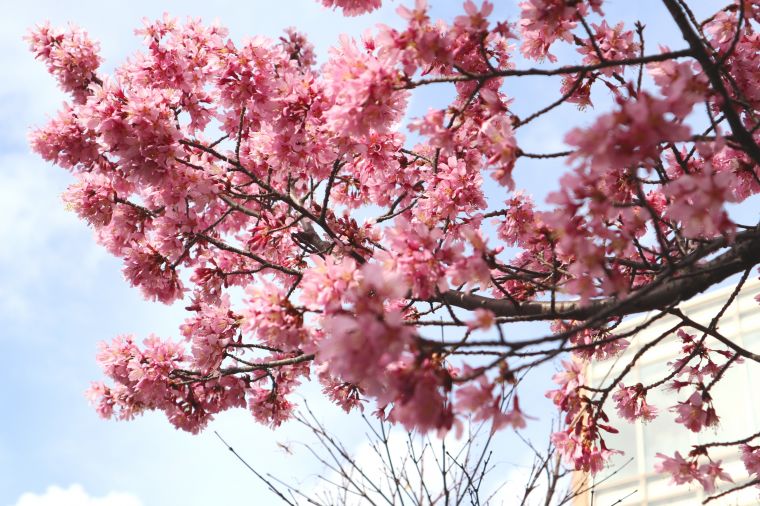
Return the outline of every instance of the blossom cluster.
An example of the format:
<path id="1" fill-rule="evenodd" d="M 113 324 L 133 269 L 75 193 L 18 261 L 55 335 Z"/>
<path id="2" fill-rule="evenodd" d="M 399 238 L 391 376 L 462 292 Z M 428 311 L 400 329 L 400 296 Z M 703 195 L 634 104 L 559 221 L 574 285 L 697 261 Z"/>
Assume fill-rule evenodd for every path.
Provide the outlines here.
<path id="1" fill-rule="evenodd" d="M 695 481 L 699 482 L 707 494 L 715 491 L 716 483 L 718 479 L 725 481 L 733 482 L 733 480 L 723 469 L 720 465 L 721 461 L 710 461 L 705 463 L 699 464 L 697 458 L 692 458 L 686 459 L 677 451 L 672 458 L 657 452 L 656 456 L 662 460 L 655 465 L 655 470 L 659 472 L 664 472 L 671 475 L 673 483 L 678 484 L 689 483 Z"/>

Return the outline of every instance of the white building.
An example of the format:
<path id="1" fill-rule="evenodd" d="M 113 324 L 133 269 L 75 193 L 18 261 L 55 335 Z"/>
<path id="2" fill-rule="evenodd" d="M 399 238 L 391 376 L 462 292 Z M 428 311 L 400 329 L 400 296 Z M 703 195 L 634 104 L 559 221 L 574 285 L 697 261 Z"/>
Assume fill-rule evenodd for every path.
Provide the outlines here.
<path id="1" fill-rule="evenodd" d="M 677 415 L 667 409 L 689 395 L 685 391 L 680 394 L 655 390 L 647 394 L 647 402 L 659 409 L 659 416 L 649 423 L 619 421 L 612 400 L 607 401 L 605 411 L 621 432 L 604 437 L 608 447 L 625 451 L 625 456 L 616 456 L 612 461 L 613 467 L 595 476 L 595 491 L 578 498 L 576 505 L 611 506 L 653 506 L 657 505 L 684 506 L 699 504 L 707 497 L 698 485 L 672 485 L 669 475 L 654 472 L 655 453 L 672 455 L 678 450 L 685 456 L 693 444 L 740 439 L 760 431 L 760 364 L 748 360 L 730 368 L 724 377 L 712 390 L 715 408 L 720 418 L 720 425 L 713 430 L 709 428 L 694 434 L 674 421 Z M 753 273 L 732 305 L 728 308 L 719 325 L 719 331 L 747 350 L 760 351 L 760 306 L 754 298 L 760 293 L 760 283 Z M 641 382 L 645 385 L 664 378 L 671 369 L 666 363 L 679 355 L 680 341 L 674 334 L 644 354 L 623 382 L 628 386 Z M 657 321 L 631 338 L 631 346 L 620 358 L 592 364 L 586 372 L 592 384 L 601 385 L 605 378 L 611 378 L 641 346 L 677 323 L 674 317 L 667 316 Z M 730 286 L 701 295 L 681 304 L 679 309 L 695 320 L 707 326 L 735 288 Z M 709 454 L 714 460 L 723 459 L 723 468 L 740 484 L 748 478 L 738 454 L 738 447 L 712 449 Z M 712 502 L 711 505 L 760 505 L 760 492 L 754 486 Z M 651 314 L 624 321 L 619 328 L 620 333 L 635 328 Z M 718 349 L 727 348 L 708 336 L 707 346 Z M 615 469 L 631 460 L 613 475 Z"/>

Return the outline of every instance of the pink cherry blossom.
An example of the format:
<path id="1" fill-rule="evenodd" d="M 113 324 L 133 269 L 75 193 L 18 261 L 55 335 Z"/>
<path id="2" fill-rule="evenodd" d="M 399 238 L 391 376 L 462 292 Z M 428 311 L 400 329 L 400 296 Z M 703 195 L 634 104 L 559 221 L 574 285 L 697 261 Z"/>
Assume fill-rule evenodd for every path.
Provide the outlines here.
<path id="1" fill-rule="evenodd" d="M 741 459 L 748 473 L 758 476 L 760 475 L 760 448 L 755 446 L 745 444 L 741 446 Z"/>
<path id="2" fill-rule="evenodd" d="M 671 203 L 666 212 L 667 216 L 682 223 L 685 234 L 690 237 L 713 237 L 720 234 L 732 235 L 735 226 L 728 217 L 724 205 L 734 200 L 729 185 L 729 175 L 723 171 L 717 173 L 707 165 L 701 172 L 688 174 L 682 176 L 665 187 L 664 192 L 666 197 L 670 198 Z"/>
<path id="3" fill-rule="evenodd" d="M 715 491 L 715 482 L 718 478 L 723 481 L 727 481 L 733 483 L 731 476 L 720 467 L 721 461 L 714 462 L 711 462 L 701 465 L 699 470 L 701 474 L 697 478 L 707 494 Z"/>
<path id="4" fill-rule="evenodd" d="M 695 391 L 687 401 L 680 402 L 671 409 L 677 412 L 678 416 L 675 421 L 684 425 L 690 430 L 694 432 L 699 432 L 704 427 L 712 426 L 718 424 L 718 418 L 711 404 L 709 394 L 705 400 L 705 394 Z"/>
<path id="5" fill-rule="evenodd" d="M 70 105 L 64 104 L 62 110 L 45 127 L 33 129 L 29 135 L 31 147 L 46 160 L 71 170 L 80 170 L 96 162 L 98 157 L 98 150 L 97 141 L 93 131 L 86 128 L 78 117 Z"/>
<path id="6" fill-rule="evenodd" d="M 429 361 L 425 361 L 420 367 L 410 367 L 409 362 L 396 362 L 389 367 L 390 388 L 396 393 L 393 408 L 387 415 L 390 420 L 400 423 L 409 429 L 416 428 L 423 431 L 438 429 L 448 430 L 452 427 L 454 419 L 451 407 L 445 396 L 445 391 L 449 388 L 447 384 L 448 373 Z"/>
<path id="7" fill-rule="evenodd" d="M 99 174 L 88 174 L 82 176 L 79 182 L 70 186 L 63 195 L 64 202 L 82 218 L 95 227 L 107 226 L 111 221 L 115 205 L 115 198 L 116 192 L 105 177 Z"/>
<path id="8" fill-rule="evenodd" d="M 595 47 L 590 40 L 584 41 L 586 43 L 578 50 L 584 54 L 584 63 L 589 64 L 595 64 L 601 61 L 597 52 L 597 47 L 603 59 L 608 61 L 623 60 L 635 57 L 639 50 L 639 44 L 633 41 L 634 35 L 632 30 L 624 31 L 624 25 L 622 22 L 610 27 L 604 19 L 600 25 L 592 24 L 594 32 L 594 39 Z M 605 75 L 610 76 L 615 72 L 621 70 L 614 67 L 609 67 L 601 71 Z"/>
<path id="9" fill-rule="evenodd" d="M 551 62 L 556 61 L 556 57 L 549 52 L 549 47 L 557 40 L 571 41 L 571 31 L 576 27 L 578 14 L 586 15 L 589 7 L 595 11 L 600 12 L 602 0 L 586 0 L 569 4 L 561 0 L 528 0 L 520 3 L 521 14 L 520 27 L 524 41 L 521 50 L 526 57 L 541 60 L 547 57 Z"/>
<path id="10" fill-rule="evenodd" d="M 395 68 L 395 62 L 390 55 L 376 57 L 368 50 L 359 48 L 354 41 L 345 36 L 341 40 L 341 46 L 332 50 L 331 57 L 322 70 L 331 84 L 327 91 L 328 99 L 331 105 L 325 112 L 328 125 L 338 133 L 345 135 L 366 134 L 371 131 L 386 132 L 399 120 L 406 107 L 407 92 L 397 89 L 401 84 L 401 76 Z"/>
<path id="11" fill-rule="evenodd" d="M 602 170 L 606 167 L 626 167 L 643 162 L 648 163 L 655 159 L 659 159 L 658 145 L 662 142 L 671 142 L 685 139 L 689 133 L 689 128 L 668 117 L 673 108 L 669 102 L 651 97 L 643 92 L 636 101 L 623 101 L 615 112 L 601 116 L 593 127 L 586 129 L 574 129 L 567 135 L 566 142 L 579 148 L 572 158 L 588 164 L 594 170 Z"/>
<path id="12" fill-rule="evenodd" d="M 657 472 L 670 474 L 673 483 L 678 484 L 688 483 L 692 481 L 696 478 L 698 472 L 696 462 L 684 459 L 679 452 L 675 452 L 674 457 L 669 457 L 659 452 L 655 456 L 661 460 L 654 465 Z"/>
<path id="13" fill-rule="evenodd" d="M 91 83 L 96 82 L 96 74 L 101 62 L 99 54 L 99 44 L 91 40 L 86 32 L 75 26 L 71 25 L 65 30 L 52 28 L 48 22 L 38 26 L 28 34 L 26 38 L 36 58 L 44 60 L 50 73 L 55 76 L 63 90 L 72 94 L 76 102 L 83 103 L 89 94 L 88 88 Z"/>
<path id="14" fill-rule="evenodd" d="M 456 390 L 456 408 L 461 411 L 473 413 L 473 421 L 492 421 L 492 432 L 507 426 L 515 428 L 524 428 L 526 424 L 525 417 L 520 408 L 518 399 L 515 395 L 512 401 L 512 409 L 504 411 L 503 407 L 507 402 L 499 392 L 496 383 L 488 381 L 484 376 L 480 376 L 477 383 L 470 384 Z M 470 369 L 465 369 L 466 373 Z M 504 393 L 503 388 L 500 393 Z"/>
<path id="15" fill-rule="evenodd" d="M 149 246 L 144 249 L 136 247 L 129 248 L 125 253 L 125 263 L 124 274 L 133 286 L 138 286 L 146 297 L 159 301 L 165 304 L 169 304 L 182 297 L 184 292 L 183 284 L 178 275 L 175 268 L 168 259 Z"/>
<path id="16" fill-rule="evenodd" d="M 699 465 L 696 457 L 689 460 L 682 457 L 680 453 L 676 452 L 674 457 L 668 457 L 660 453 L 655 455 L 662 460 L 654 465 L 657 472 L 665 472 L 671 475 L 672 483 L 679 484 L 689 483 L 696 480 L 701 484 L 706 493 L 710 494 L 715 491 L 715 483 L 717 479 L 730 482 L 734 480 L 720 467 L 721 461 L 710 461 Z"/>
<path id="17" fill-rule="evenodd" d="M 335 9 L 340 8 L 345 16 L 355 16 L 370 12 L 380 7 L 382 2 L 381 0 L 320 0 L 324 6 Z"/>
<path id="18" fill-rule="evenodd" d="M 233 344 L 240 323 L 240 317 L 231 311 L 229 297 L 224 295 L 217 306 L 201 302 L 195 306 L 196 315 L 186 320 L 180 329 L 184 337 L 192 343 L 193 362 L 199 369 L 205 372 L 212 372 L 218 369 L 223 359 L 227 347 Z"/>
<path id="19" fill-rule="evenodd" d="M 639 418 L 645 421 L 652 421 L 657 415 L 657 409 L 650 405 L 646 401 L 646 393 L 641 384 L 631 387 L 626 387 L 620 383 L 619 389 L 611 396 L 617 405 L 617 410 L 621 417 L 630 421 L 634 421 Z"/>

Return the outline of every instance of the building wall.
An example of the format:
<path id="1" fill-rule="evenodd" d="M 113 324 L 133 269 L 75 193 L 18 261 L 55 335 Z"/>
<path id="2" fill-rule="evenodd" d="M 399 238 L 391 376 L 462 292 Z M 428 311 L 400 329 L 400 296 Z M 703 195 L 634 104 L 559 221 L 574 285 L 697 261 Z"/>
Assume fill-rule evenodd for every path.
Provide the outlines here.
<path id="1" fill-rule="evenodd" d="M 699 504 L 706 496 L 698 485 L 672 485 L 669 476 L 654 472 L 655 453 L 671 455 L 677 450 L 685 456 L 694 444 L 743 438 L 760 430 L 760 364 L 750 361 L 730 367 L 724 378 L 712 389 L 714 405 L 720 418 L 719 426 L 695 434 L 675 422 L 676 414 L 667 409 L 690 394 L 685 391 L 680 394 L 655 390 L 647 394 L 647 402 L 658 408 L 659 414 L 655 420 L 645 423 L 638 421 L 634 424 L 619 419 L 612 401 L 607 402 L 605 411 L 620 433 L 605 437 L 608 447 L 625 451 L 625 455 L 612 457 L 610 469 L 599 473 L 594 477 L 576 476 L 574 481 L 594 480 L 594 491 L 578 498 L 576 505 L 615 506 L 683 506 Z M 753 352 L 760 352 L 760 306 L 754 298 L 760 291 L 760 281 L 754 278 L 746 283 L 741 293 L 722 318 L 718 329 L 738 344 Z M 666 364 L 677 356 L 681 346 L 679 339 L 674 334 L 644 354 L 624 380 L 626 385 L 645 384 L 661 379 L 672 369 Z M 631 346 L 621 357 L 590 364 L 586 374 L 592 384 L 601 385 L 605 378 L 611 378 L 627 364 L 636 350 L 677 323 L 676 318 L 668 316 L 657 321 L 631 338 Z M 735 287 L 729 286 L 699 296 L 679 306 L 682 311 L 698 322 L 707 325 L 724 303 Z M 739 483 L 747 480 L 747 474 L 739 458 L 737 448 L 733 447 L 720 452 L 717 448 L 709 453 L 713 459 L 722 459 L 724 469 Z M 760 501 L 757 488 L 752 487 L 709 504 L 715 505 L 758 505 Z M 627 320 L 617 328 L 619 332 L 634 329 L 655 313 Z M 708 336 L 708 346 L 718 349 L 726 348 Z"/>

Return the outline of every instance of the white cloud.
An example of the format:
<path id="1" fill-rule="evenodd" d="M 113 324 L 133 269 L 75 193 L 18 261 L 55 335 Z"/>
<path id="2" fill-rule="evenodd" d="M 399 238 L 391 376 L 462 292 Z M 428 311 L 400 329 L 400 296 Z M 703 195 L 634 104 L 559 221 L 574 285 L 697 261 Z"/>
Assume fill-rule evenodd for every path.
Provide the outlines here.
<path id="1" fill-rule="evenodd" d="M 102 497 L 93 497 L 89 496 L 82 486 L 77 484 L 73 484 L 67 490 L 56 486 L 50 486 L 43 495 L 38 495 L 31 493 L 26 493 L 21 496 L 15 506 L 142 506 L 142 502 L 136 497 L 127 493 L 115 492 L 111 492 L 107 495 Z"/>
<path id="2" fill-rule="evenodd" d="M 0 258 L 4 263 L 12 260 L 20 261 L 20 256 L 28 256 L 44 247 L 48 240 L 82 229 L 78 225 L 78 219 L 74 213 L 66 211 L 60 195 L 64 187 L 64 175 L 52 174 L 53 170 L 64 172 L 60 169 L 52 169 L 32 155 L 19 153 L 1 153 L 0 164 L 3 168 L 3 173 L 0 177 L 0 234 L 7 239 L 12 246 L 5 249 L 0 249 Z"/>
<path id="3" fill-rule="evenodd" d="M 89 230 L 82 224 L 74 213 L 66 211 L 60 195 L 65 185 L 66 174 L 54 175 L 50 173 L 52 169 L 29 154 L 19 153 L 0 153 L 0 165 L 3 169 L 0 175 L 0 234 L 4 239 L 4 244 L 0 248 L 0 315 L 10 315 L 14 321 L 26 321 L 34 312 L 36 293 L 52 281 L 67 283 L 72 286 L 79 286 L 91 278 L 87 275 L 94 271 L 105 256 L 101 248 L 96 246 Z M 81 260 L 76 277 L 65 270 L 66 255 L 76 254 Z"/>

